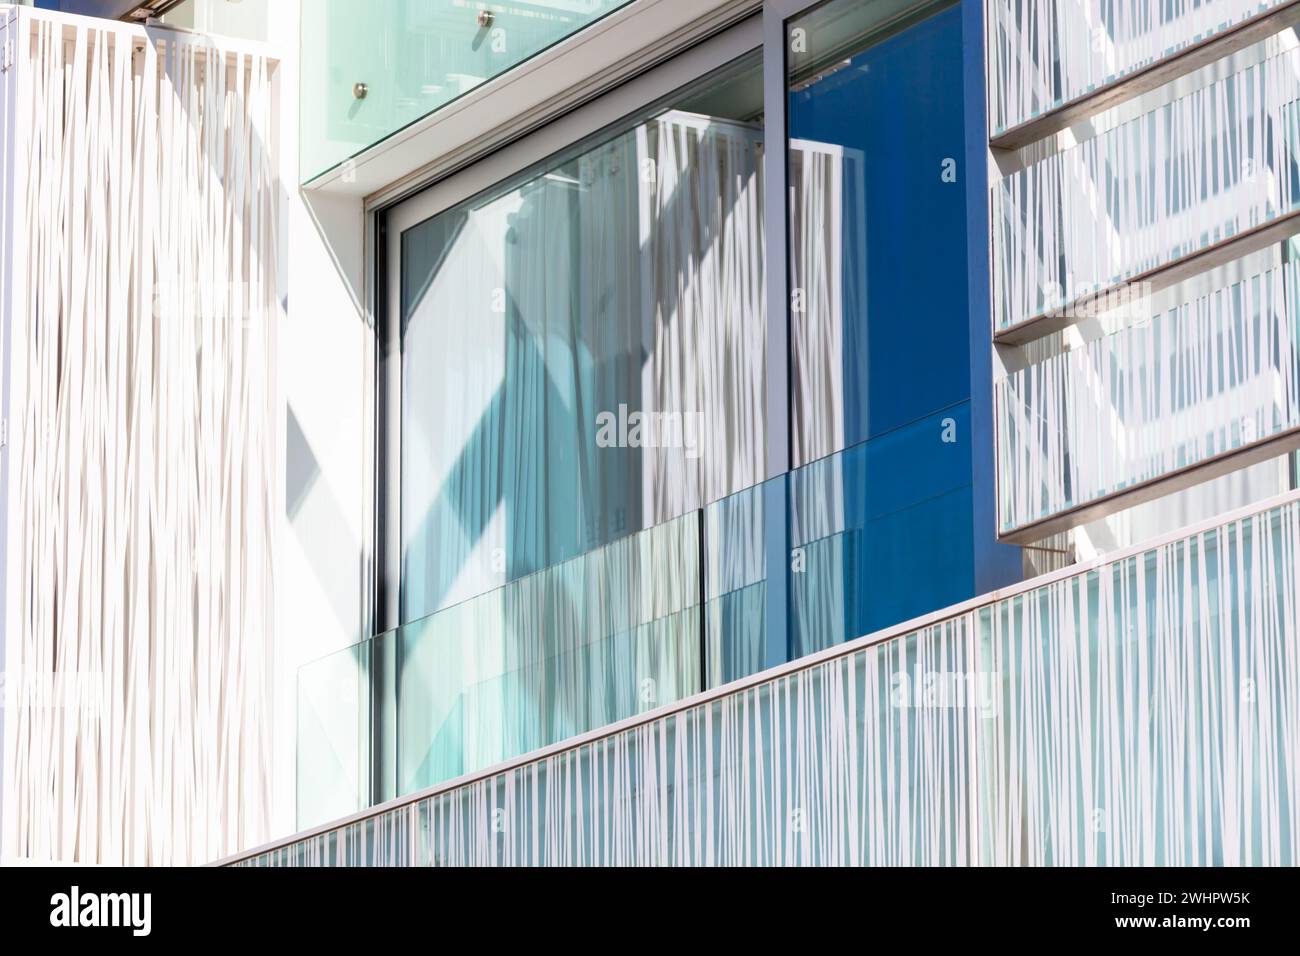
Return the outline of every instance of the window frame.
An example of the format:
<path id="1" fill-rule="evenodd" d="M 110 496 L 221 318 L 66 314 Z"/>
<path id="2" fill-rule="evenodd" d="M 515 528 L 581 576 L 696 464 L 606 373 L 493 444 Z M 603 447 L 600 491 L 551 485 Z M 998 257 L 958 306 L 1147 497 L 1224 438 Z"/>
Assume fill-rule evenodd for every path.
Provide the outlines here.
<path id="1" fill-rule="evenodd" d="M 373 481 L 366 614 L 368 636 L 374 637 L 401 627 L 402 563 L 401 517 L 402 381 L 399 321 L 401 301 L 401 238 L 407 230 L 474 197 L 494 191 L 511 178 L 624 124 L 629 118 L 677 95 L 746 54 L 761 53 L 764 142 L 782 144 L 782 148 L 764 150 L 765 289 L 767 300 L 765 376 L 766 454 L 760 482 L 765 529 L 762 547 L 769 566 L 785 565 L 790 552 L 789 525 L 790 490 L 784 478 L 793 468 L 790 354 L 790 262 L 788 186 L 789 21 L 836 0 L 764 0 L 760 10 L 684 47 L 668 59 L 614 85 L 553 120 L 470 157 L 454 169 L 370 196 L 364 208 L 366 297 L 374 328 L 371 459 L 367 476 Z M 789 575 L 769 577 L 763 613 L 766 637 L 763 668 L 786 665 L 790 657 Z M 382 758 L 368 762 L 372 804 L 391 797 Z M 701 688 L 708 694 L 707 633 L 701 632 Z M 363 732 L 378 752 L 396 744 Z M 382 725 L 382 713 L 364 716 L 375 734 Z M 385 696 L 371 688 L 372 707 Z M 705 551 L 701 518 L 701 553 Z"/>

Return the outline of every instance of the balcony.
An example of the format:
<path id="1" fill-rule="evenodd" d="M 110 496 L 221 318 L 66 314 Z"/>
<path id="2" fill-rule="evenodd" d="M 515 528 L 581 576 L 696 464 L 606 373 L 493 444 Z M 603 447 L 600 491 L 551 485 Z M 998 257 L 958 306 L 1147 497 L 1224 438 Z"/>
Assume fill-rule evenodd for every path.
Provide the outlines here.
<path id="1" fill-rule="evenodd" d="M 990 74 L 989 116 L 992 139 L 996 147 L 1017 148 L 1068 127 L 1074 122 L 1161 85 L 1276 32 L 1300 20 L 1300 4 L 1293 0 L 1223 0 L 1176 4 L 1161 0 L 1131 0 L 1121 3 L 1094 0 L 991 0 L 987 3 Z"/>
<path id="2" fill-rule="evenodd" d="M 667 865 L 1294 865 L 1300 858 L 1300 609 L 1294 586 L 1300 571 L 1300 491 L 1091 563 L 1041 577 L 633 716 L 226 861 L 240 866 Z"/>
<path id="3" fill-rule="evenodd" d="M 299 788 L 298 826 L 312 826 L 387 799 L 416 792 L 816 652 L 861 634 L 958 601 L 973 594 L 968 410 L 963 404 L 881 435 L 771 480 L 507 582 L 303 667 L 298 676 L 298 776 L 312 785 Z M 913 546 L 917 542 L 945 541 L 943 549 Z M 469 559 L 462 578 L 480 567 Z"/>

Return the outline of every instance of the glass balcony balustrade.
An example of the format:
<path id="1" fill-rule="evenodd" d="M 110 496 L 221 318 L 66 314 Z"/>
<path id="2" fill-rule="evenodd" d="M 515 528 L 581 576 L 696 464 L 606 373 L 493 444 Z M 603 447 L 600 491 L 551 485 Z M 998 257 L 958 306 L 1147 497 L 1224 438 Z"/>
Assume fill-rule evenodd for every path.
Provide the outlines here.
<path id="1" fill-rule="evenodd" d="M 1250 48 L 1230 63 L 1241 67 L 1136 117 L 1128 119 L 999 180 L 992 189 L 994 333 L 1004 333 L 1046 318 L 1082 324 L 1092 316 L 1093 298 L 1128 291 L 1139 294 L 1154 274 L 1184 259 L 1266 227 L 1283 228 L 1300 207 L 1300 114 L 1297 110 L 1300 52 L 1286 33 Z"/>
<path id="2" fill-rule="evenodd" d="M 1288 5 L 1284 0 L 1005 0 L 991 0 L 987 5 L 990 68 L 989 125 L 995 134 L 1131 76 L 1202 41 L 1219 36 L 1253 19 Z"/>
<path id="3" fill-rule="evenodd" d="M 1295 492 L 1079 569 L 1062 570 L 1004 593 L 970 601 L 891 633 L 618 725 L 586 738 L 248 855 L 241 865 L 643 865 L 861 864 L 876 865 L 1294 865 L 1300 858 L 1300 644 L 1300 607 L 1293 584 L 1300 571 L 1300 501 Z M 746 604 L 744 586 L 729 595 Z"/>
<path id="4" fill-rule="evenodd" d="M 1293 246 L 1269 249 L 1265 266 L 1239 261 L 1228 266 L 1221 285 L 1182 296 L 1167 309 L 1136 301 L 1097 318 L 1099 323 L 1116 322 L 1120 327 L 1090 343 L 1015 372 L 996 385 L 1000 532 L 1008 533 L 1214 459 L 1285 435 L 1300 427 L 1300 279 Z"/>
<path id="5" fill-rule="evenodd" d="M 642 713 L 960 600 L 972 593 L 969 405 L 963 403 L 639 533 L 635 533 L 306 665 L 299 673 L 299 826 L 310 826 L 383 800 L 432 786 Z M 939 548 L 914 548 L 914 541 L 943 542 Z M 785 576 L 778 588 L 768 588 L 772 572 Z"/>
<path id="6" fill-rule="evenodd" d="M 491 6 L 454 0 L 316 0 L 304 5 L 301 30 L 302 86 L 317 93 L 304 99 L 301 121 L 301 173 L 303 181 L 311 180 L 496 76 L 503 73 L 624 5 L 629 0 L 516 0 Z"/>

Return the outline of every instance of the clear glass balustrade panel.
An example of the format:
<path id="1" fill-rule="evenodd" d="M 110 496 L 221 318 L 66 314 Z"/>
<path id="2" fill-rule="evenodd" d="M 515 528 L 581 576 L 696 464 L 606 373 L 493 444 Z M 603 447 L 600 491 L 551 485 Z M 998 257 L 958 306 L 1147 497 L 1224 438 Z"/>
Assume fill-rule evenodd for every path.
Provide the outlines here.
<path id="1" fill-rule="evenodd" d="M 612 543 L 303 666 L 298 679 L 299 827 L 314 826 L 378 802 L 444 782 L 681 699 L 701 689 L 699 515 L 694 513 Z"/>
<path id="2" fill-rule="evenodd" d="M 300 123 L 302 180 L 311 180 L 475 88 L 624 6 L 630 0 L 513 0 L 504 4 L 467 3 L 462 0 L 311 0 L 301 6 L 301 84 L 314 94 L 303 98 Z"/>

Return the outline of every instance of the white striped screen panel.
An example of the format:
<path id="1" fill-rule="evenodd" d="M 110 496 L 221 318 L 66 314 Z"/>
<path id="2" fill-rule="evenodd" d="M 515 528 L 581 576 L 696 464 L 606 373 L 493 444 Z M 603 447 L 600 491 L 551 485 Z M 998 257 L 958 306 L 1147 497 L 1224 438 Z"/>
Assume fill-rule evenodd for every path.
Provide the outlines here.
<path id="1" fill-rule="evenodd" d="M 179 865 L 203 862 L 266 838 L 270 811 L 273 533 L 276 525 L 275 335 L 279 189 L 269 141 L 274 128 L 272 64 L 267 58 L 218 50 L 201 39 L 170 34 L 162 47 L 136 26 L 23 11 L 13 29 L 20 99 L 31 118 L 14 126 L 23 173 L 16 203 L 15 282 L 0 292 L 13 297 L 6 682 L 14 707 L 5 720 L 4 848 L 10 859 L 84 864 Z M 48 680 L 59 697 L 48 702 L 40 696 Z"/>
<path id="2" fill-rule="evenodd" d="M 1300 427 L 1300 266 L 1279 264 L 1078 348 L 1011 374 L 994 388 L 998 438 L 999 525 L 1004 533 L 1102 499 L 1133 486 Z"/>
<path id="3" fill-rule="evenodd" d="M 1005 330 L 1044 314 L 1056 314 L 1089 293 L 1118 286 L 1188 255 L 1294 212 L 1300 199 L 1300 110 L 1300 47 L 1281 52 L 1003 178 L 993 186 L 994 331 Z"/>
<path id="4" fill-rule="evenodd" d="M 995 134 L 1028 121 L 1041 114 L 1126 77 L 1259 14 L 1282 5 L 1283 0 L 987 0 L 990 130 Z"/>

